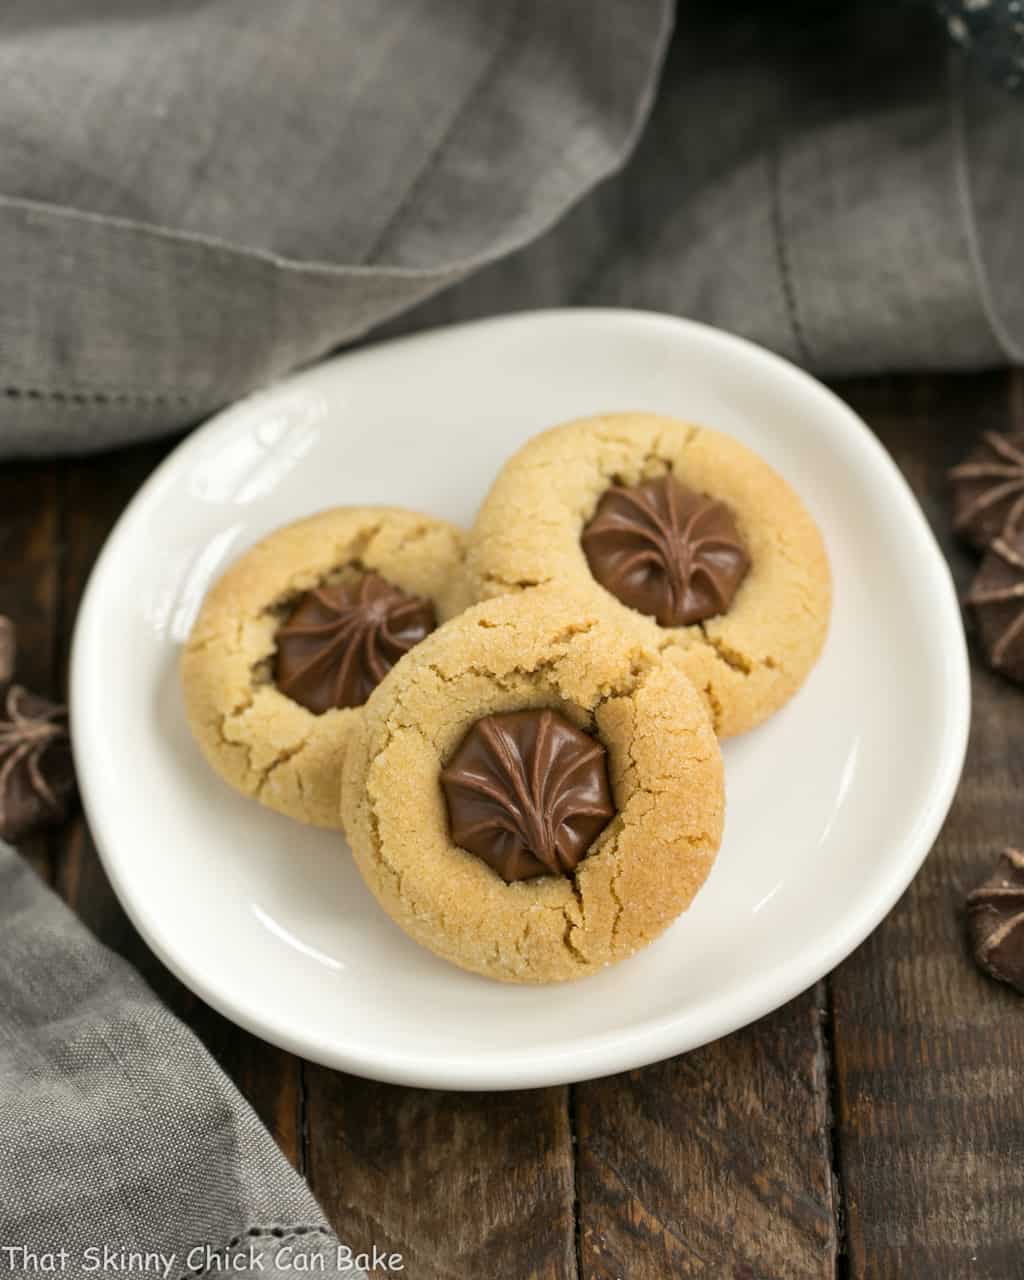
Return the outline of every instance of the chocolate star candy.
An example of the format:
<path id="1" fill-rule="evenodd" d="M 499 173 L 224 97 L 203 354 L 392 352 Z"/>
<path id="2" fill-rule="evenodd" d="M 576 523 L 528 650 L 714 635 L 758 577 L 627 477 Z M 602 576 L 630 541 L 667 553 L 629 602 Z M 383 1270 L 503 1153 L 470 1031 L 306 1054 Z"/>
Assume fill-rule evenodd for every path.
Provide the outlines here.
<path id="1" fill-rule="evenodd" d="M 616 812 L 607 775 L 605 747 L 558 713 L 547 709 L 488 715 L 475 723 L 441 775 L 454 843 L 481 858 L 507 882 L 547 875 L 571 875 Z"/>
<path id="2" fill-rule="evenodd" d="M 1003 434 L 989 431 L 984 433 L 979 444 L 964 462 L 951 470 L 950 475 L 953 485 L 954 529 L 977 549 L 984 551 L 1008 525 L 1016 526 L 1024 523 L 1024 433 Z"/>
<path id="3" fill-rule="evenodd" d="M 0 716 L 0 838 L 17 842 L 41 827 L 64 821 L 75 790 L 75 783 L 65 708 L 28 692 L 19 685 L 9 685 L 2 693 Z"/>
<path id="4" fill-rule="evenodd" d="M 993 541 L 976 576 L 966 600 L 975 615 L 979 638 L 989 664 L 997 671 L 1019 682 L 1024 682 L 1024 525 L 1015 530 L 1008 530 Z"/>
<path id="5" fill-rule="evenodd" d="M 1008 849 L 1001 855 L 993 874 L 967 897 L 968 921 L 977 963 L 992 976 L 1013 986 L 1024 994 L 1024 853 L 1015 849 Z"/>
<path id="6" fill-rule="evenodd" d="M 596 580 L 621 602 L 667 627 L 690 625 L 727 612 L 751 564 L 738 532 L 733 515 L 727 505 L 684 487 L 670 474 L 630 487 L 614 485 L 606 491 L 580 539 L 592 573 Z"/>
<path id="7" fill-rule="evenodd" d="M 305 592 L 278 631 L 275 680 L 279 690 L 317 715 L 334 708 L 359 707 L 398 660 L 437 627 L 433 604 L 425 598 L 408 595 L 375 573 L 368 573 L 354 585 L 330 584 Z"/>

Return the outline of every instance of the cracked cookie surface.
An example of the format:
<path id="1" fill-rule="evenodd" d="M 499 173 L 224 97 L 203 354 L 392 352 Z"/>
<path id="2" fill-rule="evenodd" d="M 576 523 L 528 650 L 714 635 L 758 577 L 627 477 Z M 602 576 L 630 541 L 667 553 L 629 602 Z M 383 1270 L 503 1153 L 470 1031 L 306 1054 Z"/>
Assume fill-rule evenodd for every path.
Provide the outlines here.
<path id="1" fill-rule="evenodd" d="M 553 982 L 581 977 L 630 955 L 657 937 L 689 904 L 707 877 L 720 843 L 724 817 L 724 767 L 706 707 L 683 672 L 661 659 L 635 630 L 625 631 L 596 595 L 541 588 L 480 603 L 436 631 L 409 653 L 373 692 L 350 744 L 341 791 L 345 828 L 361 874 L 385 910 L 414 940 L 461 967 L 508 982 Z M 573 873 L 506 883 L 487 863 L 453 844 L 440 774 L 473 724 L 486 714 L 550 707 L 604 743 L 616 814 Z"/>
<path id="2" fill-rule="evenodd" d="M 396 587 L 433 601 L 439 622 L 459 611 L 463 603 L 463 534 L 454 526 L 435 518 L 395 508 L 334 508 L 279 529 L 262 540 L 231 566 L 209 591 L 182 652 L 181 673 L 187 716 L 193 734 L 211 767 L 230 785 L 275 810 L 303 822 L 338 829 L 341 770 L 350 735 L 365 713 L 361 705 L 315 714 L 277 689 L 273 677 L 277 630 L 289 608 L 305 592 L 324 583 L 374 571 Z"/>
<path id="3" fill-rule="evenodd" d="M 548 583 L 598 596 L 623 626 L 636 629 L 646 642 L 687 674 L 701 692 L 719 735 L 725 738 L 749 730 L 772 714 L 800 687 L 820 654 L 828 629 L 831 606 L 831 575 L 822 536 L 798 495 L 763 459 L 729 436 L 653 413 L 619 413 L 572 422 L 536 436 L 504 465 L 481 509 L 469 537 L 466 581 L 478 601 Z M 686 487 L 728 504 L 752 564 L 727 612 L 692 626 L 666 627 L 621 603 L 593 578 L 580 539 L 600 500 L 612 484 L 634 485 L 670 472 Z"/>

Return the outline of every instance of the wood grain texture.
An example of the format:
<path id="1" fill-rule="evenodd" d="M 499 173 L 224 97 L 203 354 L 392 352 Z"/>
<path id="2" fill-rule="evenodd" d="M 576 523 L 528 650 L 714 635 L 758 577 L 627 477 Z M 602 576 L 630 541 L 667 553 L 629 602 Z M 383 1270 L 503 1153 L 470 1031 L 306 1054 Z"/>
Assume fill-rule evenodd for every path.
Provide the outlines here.
<path id="1" fill-rule="evenodd" d="M 452 1094 L 382 1085 L 308 1066 L 309 1174 L 313 1189 L 342 1238 L 358 1251 L 376 1247 L 402 1253 L 406 1273 L 417 1280 L 575 1280 L 573 1156 L 568 1113 L 568 1090 L 561 1088 L 501 1094 Z"/>
<path id="2" fill-rule="evenodd" d="M 979 973 L 972 962 L 964 928 L 963 903 L 966 892 L 988 873 L 1001 846 L 1024 839 L 1024 692 L 984 669 L 976 654 L 972 660 L 974 703 L 972 739 L 961 789 L 944 830 L 925 866 L 893 913 L 832 978 L 838 1105 L 837 1149 L 844 1190 L 850 1275 L 905 1280 L 960 1276 L 1001 1280 L 1024 1274 L 1024 999 Z M 916 491 L 954 570 L 961 593 L 975 570 L 975 556 L 952 540 L 945 470 L 963 457 L 981 428 L 1007 426 L 1013 401 L 1008 377 L 1001 375 L 904 380 L 840 388 L 886 443 Z"/>
<path id="3" fill-rule="evenodd" d="M 666 1277 L 776 1277 L 780 1280 L 833 1277 L 837 1245 L 828 1131 L 828 1061 L 822 1028 L 821 987 L 796 999 L 753 1026 L 691 1054 L 638 1071 L 577 1086 L 575 1098 L 579 1169 L 580 1274 L 588 1280 L 662 1280 Z"/>
<path id="4" fill-rule="evenodd" d="M 56 665 L 58 621 L 60 537 L 56 469 L 50 464 L 9 464 L 0 469 L 0 612 L 10 617 L 17 627 L 18 645 L 16 680 L 34 691 L 54 699 L 60 698 Z M 52 879 L 54 838 L 45 831 L 22 842 L 20 852 L 46 880 Z"/>
<path id="5" fill-rule="evenodd" d="M 113 894 L 85 822 L 79 816 L 63 833 L 56 868 L 56 884 L 59 892 L 100 939 L 131 961 L 174 1012 L 190 1024 L 249 1100 L 293 1164 L 303 1167 L 301 1062 L 231 1025 L 188 991 L 160 963 L 138 936 Z M 167 451 L 166 445 L 151 445 L 114 454 L 64 463 L 60 470 L 59 499 L 65 547 L 61 568 L 62 627 L 59 642 L 60 663 L 66 667 L 74 618 L 92 565 L 113 524 L 137 489 Z"/>

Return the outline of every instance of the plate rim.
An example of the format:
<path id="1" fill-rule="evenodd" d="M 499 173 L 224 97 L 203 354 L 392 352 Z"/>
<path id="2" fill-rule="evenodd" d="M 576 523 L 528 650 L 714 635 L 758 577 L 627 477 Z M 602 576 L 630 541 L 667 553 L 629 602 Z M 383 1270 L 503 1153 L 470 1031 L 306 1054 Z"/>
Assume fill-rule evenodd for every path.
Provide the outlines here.
<path id="1" fill-rule="evenodd" d="M 92 567 L 74 624 L 69 669 L 72 747 L 83 806 L 97 852 L 119 902 L 148 947 L 183 984 L 229 1020 L 262 1039 L 304 1059 L 361 1076 L 395 1084 L 470 1091 L 542 1087 L 601 1077 L 688 1052 L 769 1014 L 825 976 L 862 943 L 897 903 L 928 855 L 955 797 L 968 747 L 971 701 L 969 656 L 956 589 L 947 561 L 909 484 L 881 442 L 853 409 L 811 374 L 750 340 L 698 321 L 657 312 L 615 308 L 553 308 L 497 315 L 368 344 L 285 377 L 222 409 L 186 435 L 148 476 L 118 517 Z M 638 1026 L 596 1033 L 539 1054 L 535 1048 L 480 1060 L 472 1049 L 423 1060 L 412 1053 L 373 1048 L 368 1052 L 283 1029 L 218 987 L 215 978 L 188 965 L 187 949 L 176 951 L 129 886 L 116 853 L 89 758 L 73 725 L 83 722 L 84 675 L 99 624 L 96 603 L 120 538 L 162 491 L 169 475 L 180 467 L 182 454 L 207 447 L 221 432 L 229 432 L 239 407 L 298 383 L 328 366 L 486 328 L 527 327 L 553 323 L 622 325 L 680 334 L 733 349 L 741 359 L 769 366 L 777 374 L 795 381 L 829 408 L 828 430 L 853 435 L 876 475 L 884 474 L 928 566 L 929 594 L 937 613 L 948 683 L 946 705 L 950 722 L 923 807 L 869 888 L 834 927 L 828 939 L 809 944 L 775 966 L 751 978 L 718 1009 L 709 1012 L 701 1005 L 651 1017 Z M 695 1038 L 690 1023 L 701 1024 Z"/>

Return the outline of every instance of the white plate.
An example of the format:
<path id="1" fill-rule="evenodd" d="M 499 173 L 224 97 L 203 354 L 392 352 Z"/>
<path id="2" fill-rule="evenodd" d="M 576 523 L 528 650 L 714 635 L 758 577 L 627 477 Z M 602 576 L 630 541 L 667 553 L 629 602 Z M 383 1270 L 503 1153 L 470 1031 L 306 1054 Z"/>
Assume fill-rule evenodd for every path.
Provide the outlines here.
<path id="1" fill-rule="evenodd" d="M 807 374 L 742 340 L 678 319 L 630 312 L 553 310 L 438 331 L 343 356 L 239 403 L 188 438 L 146 483 L 120 520 L 96 566 L 79 617 L 71 668 L 75 757 L 87 813 L 108 874 L 132 920 L 162 961 L 207 1002 L 250 1031 L 310 1059 L 378 1079 L 451 1089 L 538 1086 L 635 1067 L 700 1045 L 771 1010 L 818 979 L 851 951 L 891 908 L 923 860 L 951 803 L 965 752 L 969 715 L 967 661 L 959 611 L 947 568 L 911 492 L 878 442 L 849 409 Z M 728 809 L 725 841 L 712 875 L 693 906 L 656 944 L 626 963 L 578 983 L 537 988 L 504 986 L 461 972 L 415 946 L 386 918 L 362 883 L 339 836 L 297 826 L 237 796 L 211 774 L 189 736 L 177 683 L 177 653 L 207 586 L 229 561 L 261 535 L 287 521 L 334 504 L 395 503 L 468 523 L 501 462 L 534 432 L 573 416 L 624 409 L 661 410 L 731 433 L 764 455 L 801 492 L 824 531 L 835 577 L 834 625 L 822 660 L 795 701 L 759 730 L 726 746 Z"/>

